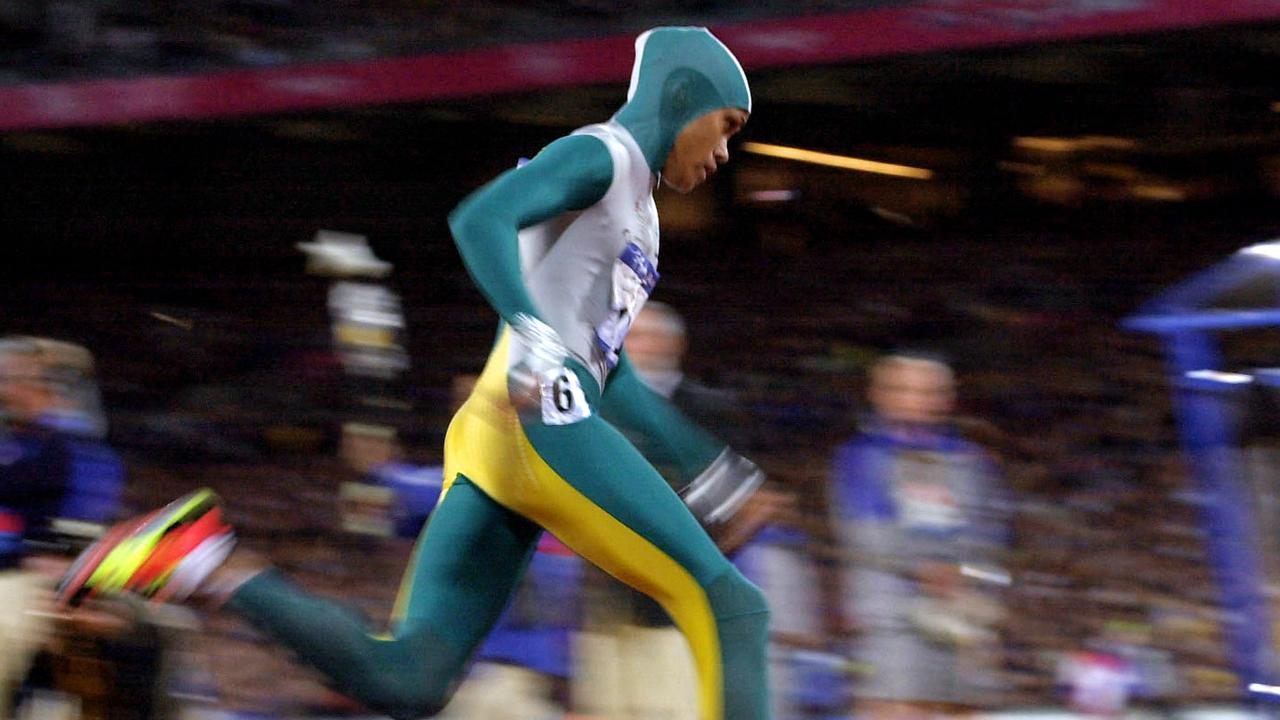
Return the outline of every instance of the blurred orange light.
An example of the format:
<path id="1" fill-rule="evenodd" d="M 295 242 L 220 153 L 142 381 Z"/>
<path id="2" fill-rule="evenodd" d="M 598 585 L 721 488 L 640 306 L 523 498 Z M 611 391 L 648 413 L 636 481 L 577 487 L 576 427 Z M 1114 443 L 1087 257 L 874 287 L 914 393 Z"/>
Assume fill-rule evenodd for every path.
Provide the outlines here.
<path id="1" fill-rule="evenodd" d="M 1071 140 L 1065 138 L 1045 137 L 1019 137 L 1014 139 L 1014 145 L 1022 149 L 1035 150 L 1045 152 L 1067 152 L 1074 148 Z"/>
<path id="2" fill-rule="evenodd" d="M 1186 192 L 1179 188 L 1169 185 L 1153 183 L 1137 183 L 1132 186 L 1130 190 L 1132 196 L 1137 198 L 1156 201 L 1173 202 L 1186 200 Z"/>
<path id="3" fill-rule="evenodd" d="M 1002 161 L 998 164 L 1000 168 L 1009 172 L 1028 175 L 1043 175 L 1046 171 L 1045 167 L 1042 165 L 1009 161 Z"/>
<path id="4" fill-rule="evenodd" d="M 1077 137 L 1015 137 L 1013 143 L 1016 147 L 1027 150 L 1055 153 L 1064 153 L 1085 150 L 1112 149 L 1119 150 L 1131 149 L 1136 146 L 1135 142 L 1128 139 L 1108 136 L 1092 135 Z"/>
<path id="5" fill-rule="evenodd" d="M 749 153 L 857 171 L 923 180 L 931 179 L 934 174 L 931 170 L 846 156 L 831 154 L 791 147 L 752 142 L 742 143 L 741 150 Z"/>

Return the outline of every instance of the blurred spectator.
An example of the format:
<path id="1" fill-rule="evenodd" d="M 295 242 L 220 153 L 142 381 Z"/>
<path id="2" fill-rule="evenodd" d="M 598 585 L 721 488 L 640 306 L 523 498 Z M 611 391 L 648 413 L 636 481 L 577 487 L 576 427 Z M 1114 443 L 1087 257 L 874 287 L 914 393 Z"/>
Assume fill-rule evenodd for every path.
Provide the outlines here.
<path id="1" fill-rule="evenodd" d="M 55 517 L 68 489 L 71 464 L 69 448 L 56 422 L 45 421 L 55 416 L 56 404 L 52 383 L 46 375 L 39 347 L 34 339 L 6 339 L 0 350 L 0 407 L 4 420 L 0 452 L 0 505 L 15 517 L 20 529 L 28 537 L 43 530 L 51 518 Z"/>
<path id="2" fill-rule="evenodd" d="M 1131 659 L 1124 656 L 1105 636 L 1089 640 L 1085 649 L 1064 654 L 1058 664 L 1057 680 L 1071 710 L 1082 715 L 1098 717 L 1118 717 L 1124 714 L 1132 697 L 1140 684 L 1139 669 Z"/>
<path id="3" fill-rule="evenodd" d="M 994 469 L 985 452 L 960 436 L 951 420 L 955 391 L 952 369 L 943 361 L 924 355 L 894 354 L 879 360 L 871 371 L 869 396 L 873 410 L 858 434 L 836 451 L 833 482 L 833 520 L 844 554 L 842 592 L 846 616 L 856 627 L 853 656 L 865 674 L 854 687 L 858 714 L 869 720 L 923 717 L 963 711 L 982 703 L 983 675 L 991 672 L 999 605 L 977 587 L 985 580 L 1008 583 L 999 559 L 1006 534 Z"/>
<path id="4" fill-rule="evenodd" d="M 751 445 L 751 422 L 745 410 L 733 393 L 710 387 L 687 375 L 683 366 L 688 347 L 687 327 L 684 320 L 674 308 L 662 302 L 652 301 L 646 304 L 634 321 L 626 340 L 625 349 L 633 365 L 647 385 L 674 403 L 680 411 L 698 423 L 711 428 L 731 446 L 744 447 Z"/>
<path id="5" fill-rule="evenodd" d="M 42 338 L 16 337 L 0 341 L 0 518 L 0 609 L 0 634 L 5 650 L 0 656 L 0 711 L 23 680 L 33 656 L 52 634 L 48 613 L 43 611 L 49 589 L 72 552 L 78 551 L 120 512 L 124 469 L 113 451 L 102 442 L 106 427 L 99 404 L 91 354 L 81 346 Z M 154 664 L 159 658 L 150 643 L 133 656 Z M 102 657 L 104 667 L 120 669 L 119 658 Z M 126 639 L 111 646 L 119 649 L 131 645 Z"/>
<path id="6" fill-rule="evenodd" d="M 17 418 L 36 423 L 77 436 L 100 438 L 106 435 L 106 423 L 102 413 L 94 371 L 93 355 L 84 347 L 67 342 L 41 338 L 10 338 L 6 340 L 11 349 L 18 374 L 22 373 L 23 362 L 29 363 L 25 369 L 33 372 L 40 382 L 11 386 L 9 397 L 15 399 L 7 405 Z"/>
<path id="7" fill-rule="evenodd" d="M 43 528 L 62 500 L 68 480 L 69 462 L 67 449 L 55 433 L 38 425 L 36 420 L 53 403 L 34 342 L 7 338 L 0 347 L 0 411 L 5 422 L 0 428 L 0 642 L 4 649 L 0 656 L 0 712 L 7 716 L 10 698 L 26 672 L 31 658 L 48 631 L 48 624 L 29 612 L 39 605 L 42 578 L 23 569 L 26 538 Z"/>
<path id="8" fill-rule="evenodd" d="M 79 345 L 39 338 L 13 337 L 0 340 L 0 515 L 11 540 L 0 558 L 0 565 L 15 565 L 24 551 L 56 552 L 71 536 L 82 542 L 96 535 L 96 530 L 119 514 L 124 481 L 123 465 L 113 451 L 102 440 L 106 427 L 100 410 L 91 354 Z"/>
<path id="9" fill-rule="evenodd" d="M 401 461 L 402 450 L 393 427 L 351 422 L 343 424 L 339 452 L 344 463 L 358 474 L 359 481 L 342 483 L 340 501 L 343 529 L 348 532 L 383 537 L 415 538 L 438 499 L 442 484 L 442 470 L 438 468 L 415 468 Z M 421 481 L 401 488 L 400 476 L 421 477 Z M 411 491 L 420 485 L 425 494 L 420 497 Z"/>
<path id="10" fill-rule="evenodd" d="M 124 468 L 116 454 L 104 442 L 106 423 L 101 410 L 91 353 L 81 346 L 55 340 L 22 337 L 5 339 L 0 348 L 0 409 L 9 433 L 9 448 L 17 455 L 7 464 L 5 484 L 1 491 L 25 497 L 15 502 L 21 505 L 28 525 L 37 536 L 49 530 L 48 524 L 55 519 L 101 525 L 113 520 L 120 510 L 124 483 Z"/>

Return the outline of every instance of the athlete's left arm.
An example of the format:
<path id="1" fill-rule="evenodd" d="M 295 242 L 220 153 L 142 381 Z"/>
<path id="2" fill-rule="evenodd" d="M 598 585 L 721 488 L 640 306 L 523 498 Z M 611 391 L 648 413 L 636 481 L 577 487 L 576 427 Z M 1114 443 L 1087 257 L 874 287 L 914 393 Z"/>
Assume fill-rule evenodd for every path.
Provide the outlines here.
<path id="1" fill-rule="evenodd" d="M 517 232 L 522 229 L 569 211 L 580 210 L 600 200 L 611 185 L 614 168 L 610 152 L 599 137 L 581 134 L 565 136 L 551 143 L 523 166 L 509 170 L 467 197 L 449 214 L 449 226 L 465 267 L 482 293 L 505 322 L 518 329 L 522 316 L 546 322 L 524 284 Z"/>
<path id="2" fill-rule="evenodd" d="M 600 402 L 601 414 L 619 428 L 645 436 L 653 463 L 673 469 L 678 477 L 671 478 L 678 492 L 694 514 L 706 526 L 717 526 L 729 521 L 753 496 L 765 480 L 765 475 L 755 464 L 738 454 L 724 442 L 696 424 L 664 397 L 653 390 L 641 380 L 623 351 L 618 365 L 611 373 Z"/>

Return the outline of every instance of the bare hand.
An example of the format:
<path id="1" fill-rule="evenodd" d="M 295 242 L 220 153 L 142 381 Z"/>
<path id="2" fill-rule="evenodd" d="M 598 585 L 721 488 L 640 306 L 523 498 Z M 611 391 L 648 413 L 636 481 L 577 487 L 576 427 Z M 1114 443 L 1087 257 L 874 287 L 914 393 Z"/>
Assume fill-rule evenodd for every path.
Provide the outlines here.
<path id="1" fill-rule="evenodd" d="M 924 562 L 915 568 L 914 575 L 922 591 L 930 597 L 945 598 L 954 597 L 960 589 L 961 583 L 961 576 L 959 566 L 953 563 L 935 562 Z"/>
<path id="2" fill-rule="evenodd" d="M 717 536 L 717 544 L 723 553 L 730 554 L 748 542 L 762 528 L 791 509 L 794 504 L 794 498 L 788 494 L 766 489 L 760 489 L 751 496 L 734 516 L 728 520 Z"/>

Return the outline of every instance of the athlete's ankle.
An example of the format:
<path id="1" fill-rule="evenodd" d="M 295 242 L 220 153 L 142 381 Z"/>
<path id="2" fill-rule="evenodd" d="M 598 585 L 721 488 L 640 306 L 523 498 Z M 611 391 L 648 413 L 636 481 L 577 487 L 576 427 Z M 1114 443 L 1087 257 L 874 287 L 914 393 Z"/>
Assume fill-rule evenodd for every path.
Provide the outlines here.
<path id="1" fill-rule="evenodd" d="M 217 610 L 229 600 L 241 586 L 259 574 L 273 567 L 266 559 L 250 550 L 238 546 L 222 565 L 215 569 L 194 593 L 196 600 L 209 611 Z"/>

